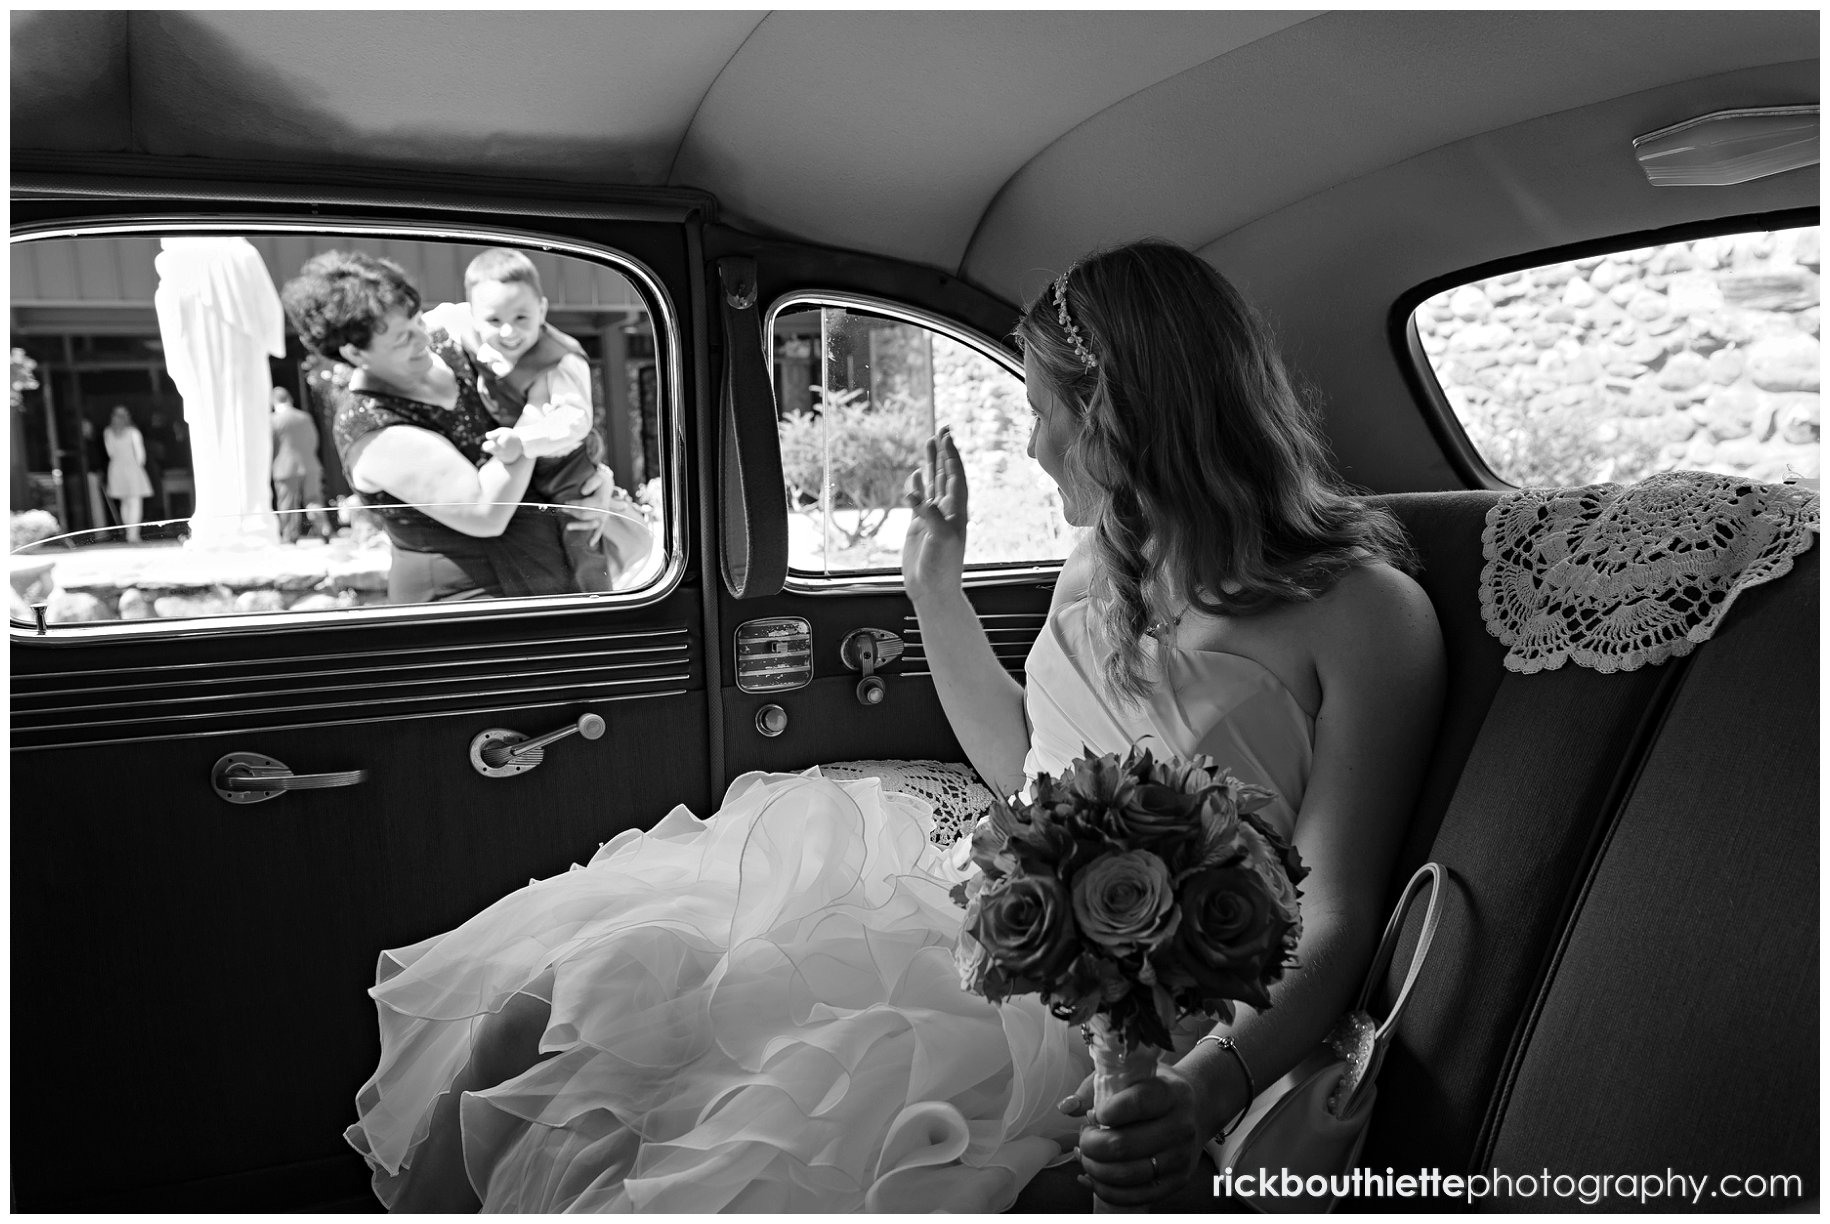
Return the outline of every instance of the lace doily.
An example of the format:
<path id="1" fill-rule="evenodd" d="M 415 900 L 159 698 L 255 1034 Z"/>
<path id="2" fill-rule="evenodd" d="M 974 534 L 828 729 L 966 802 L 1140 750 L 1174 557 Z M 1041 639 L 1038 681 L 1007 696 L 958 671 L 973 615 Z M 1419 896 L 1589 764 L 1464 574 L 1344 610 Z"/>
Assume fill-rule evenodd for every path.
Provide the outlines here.
<path id="1" fill-rule="evenodd" d="M 932 760 L 859 760 L 819 765 L 821 775 L 840 780 L 854 780 L 867 777 L 879 778 L 885 789 L 910 794 L 926 800 L 934 809 L 936 825 L 929 838 L 944 848 L 971 831 L 980 816 L 989 811 L 996 800 L 970 765 Z"/>
<path id="2" fill-rule="evenodd" d="M 1819 529 L 1819 496 L 1813 491 L 1700 471 L 1657 474 L 1635 485 L 1602 484 L 1573 489 L 1525 489 L 1498 502 L 1485 515 L 1480 601 L 1487 629 L 1510 649 L 1504 661 L 1508 669 L 1527 674 L 1558 668 L 1567 660 L 1606 673 L 1637 668 L 1687 654 L 1712 635 L 1741 591 L 1785 574 Z"/>

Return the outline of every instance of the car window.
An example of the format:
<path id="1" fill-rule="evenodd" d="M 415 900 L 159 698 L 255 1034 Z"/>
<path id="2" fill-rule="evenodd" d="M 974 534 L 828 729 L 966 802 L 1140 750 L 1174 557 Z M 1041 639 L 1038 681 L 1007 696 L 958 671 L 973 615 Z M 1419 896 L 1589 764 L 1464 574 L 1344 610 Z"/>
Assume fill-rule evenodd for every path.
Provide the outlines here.
<path id="1" fill-rule="evenodd" d="M 15 514 L 9 564 L 11 621 L 32 629 L 114 622 L 167 622 L 273 613 L 328 613 L 357 608 L 385 608 L 420 601 L 401 585 L 402 574 L 383 515 L 434 512 L 439 507 L 422 505 L 370 509 L 348 501 L 333 508 L 289 511 L 218 520 L 195 517 L 142 523 L 133 540 L 122 526 L 48 535 L 56 520 L 45 510 Z M 613 511 L 520 503 L 511 533 L 562 532 L 577 535 L 581 546 L 566 556 L 588 570 L 573 577 L 581 584 L 630 589 L 652 581 L 663 567 L 653 523 L 638 504 Z"/>
<path id="2" fill-rule="evenodd" d="M 678 341 L 658 287 L 637 264 L 615 256 L 423 237 L 351 225 L 312 232 L 272 229 L 16 235 L 12 253 L 11 402 L 12 619 L 16 629 L 125 620 L 156 624 L 204 616 L 325 612 L 386 605 L 447 606 L 477 598 L 604 596 L 641 598 L 679 568 L 676 402 L 669 375 Z M 309 350 L 281 293 L 313 258 L 387 259 L 420 298 L 420 313 L 394 333 L 417 371 L 443 368 L 449 403 L 356 394 L 349 354 Z M 492 500 L 482 485 L 499 430 L 510 429 L 533 465 L 525 489 Z M 420 475 L 429 465 L 472 487 L 467 507 L 427 492 Z M 362 460 L 410 436 L 420 448 L 390 469 Z M 321 288 L 311 309 L 368 315 Z"/>
<path id="3" fill-rule="evenodd" d="M 1819 477 L 1819 228 L 1812 226 L 1659 244 L 1505 273 L 1446 290 L 1423 301 L 1411 316 L 1419 343 L 1465 437 L 1494 474 L 1510 484 L 1542 486 L 1634 481 L 1660 471 L 1699 468 L 1769 481 Z"/>
<path id="4" fill-rule="evenodd" d="M 986 569 L 1060 562 L 1074 543 L 1053 484 L 1027 454 L 1031 421 L 1023 383 L 1010 364 L 950 327 L 875 303 L 802 300 L 785 303 L 773 311 L 772 348 L 784 476 L 790 510 L 789 563 L 795 573 L 825 577 L 897 571 L 909 513 L 903 499 L 906 478 L 923 460 L 925 442 L 939 427 L 949 427 L 961 453 L 971 497 L 967 565 Z"/>

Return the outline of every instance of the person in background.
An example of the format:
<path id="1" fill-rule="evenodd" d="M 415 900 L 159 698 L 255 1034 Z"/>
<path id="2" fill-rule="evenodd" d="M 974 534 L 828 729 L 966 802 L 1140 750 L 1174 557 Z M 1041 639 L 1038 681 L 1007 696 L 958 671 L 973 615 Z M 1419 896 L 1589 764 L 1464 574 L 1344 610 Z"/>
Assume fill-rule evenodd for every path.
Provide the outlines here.
<path id="1" fill-rule="evenodd" d="M 295 544 L 304 533 L 307 508 L 316 534 L 328 540 L 333 533 L 323 509 L 322 464 L 318 454 L 319 434 L 311 415 L 297 406 L 286 387 L 273 387 L 271 394 L 271 424 L 273 440 L 272 477 L 275 510 L 279 512 L 281 541 Z"/>
<path id="2" fill-rule="evenodd" d="M 147 456 L 144 438 L 134 423 L 131 413 L 125 405 L 116 405 L 112 411 L 110 422 L 103 434 L 103 441 L 108 460 L 106 495 L 116 502 L 120 519 L 125 528 L 127 543 L 139 543 L 144 499 L 151 495 L 152 487 L 146 469 Z"/>
<path id="3" fill-rule="evenodd" d="M 478 392 L 497 424 L 516 428 L 526 438 L 536 431 L 556 439 L 572 439 L 574 446 L 536 459 L 528 499 L 559 505 L 577 501 L 580 488 L 598 471 L 598 461 L 587 446 L 594 418 L 590 368 L 579 342 L 547 324 L 548 305 L 535 264 L 522 251 L 491 247 L 473 258 L 464 273 L 465 303 L 442 303 L 423 312 L 427 328 L 443 328 L 474 360 L 479 375 Z M 616 576 L 638 563 L 653 545 L 639 512 L 624 498 L 626 516 L 599 515 L 566 531 L 566 552 L 580 591 L 609 591 Z"/>

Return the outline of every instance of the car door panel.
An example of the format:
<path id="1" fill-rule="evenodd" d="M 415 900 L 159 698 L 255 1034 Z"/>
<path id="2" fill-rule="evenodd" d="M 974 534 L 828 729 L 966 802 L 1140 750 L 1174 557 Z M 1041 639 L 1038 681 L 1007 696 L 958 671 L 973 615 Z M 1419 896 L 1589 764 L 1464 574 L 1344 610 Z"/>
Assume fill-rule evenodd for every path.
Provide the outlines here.
<path id="1" fill-rule="evenodd" d="M 621 830 L 649 826 L 677 802 L 707 812 L 712 779 L 701 557 L 690 556 L 658 598 L 445 607 L 422 614 L 378 607 L 282 618 L 53 628 L 42 638 L 15 628 L 12 650 L 13 942 L 13 1201 L 22 1210 L 282 1210 L 362 1192 L 367 1170 L 341 1137 L 379 1051 L 370 987 L 379 952 L 448 930 L 513 889 L 582 861 Z M 522 214 L 500 205 L 470 216 L 471 226 L 510 226 L 608 246 L 641 261 L 671 299 L 679 343 L 656 351 L 680 391 L 676 472 L 688 470 L 697 392 L 688 262 L 690 211 L 670 201 L 666 220 Z M 229 208 L 312 224 L 279 188 L 265 202 L 206 200 L 114 182 L 100 199 L 36 199 L 15 204 L 16 225 L 98 216 L 202 216 Z M 230 804 L 211 785 L 215 762 L 235 751 L 266 753 L 300 774 L 365 769 L 360 784 Z M 605 719 L 603 738 L 571 737 L 549 746 L 539 767 L 513 777 L 484 778 L 470 761 L 471 740 L 492 727 L 538 736 L 589 712 Z M 684 509 L 665 529 L 676 553 L 696 532 L 693 487 L 677 480 L 668 492 Z M 436 235 L 424 214 L 376 204 L 351 214 Z"/>
<path id="2" fill-rule="evenodd" d="M 738 604 L 743 619 L 791 615 L 807 619 L 812 633 L 813 680 L 806 688 L 778 693 L 745 693 L 731 686 L 723 694 L 727 772 L 732 775 L 751 769 L 788 770 L 828 761 L 864 759 L 934 759 L 963 762 L 967 759 L 943 712 L 928 667 L 912 605 L 903 594 L 789 594 Z M 1042 623 L 1053 586 L 1031 576 L 1008 585 L 975 587 L 967 591 L 1000 661 L 1021 683 L 1023 661 Z M 847 634 L 866 627 L 897 633 L 904 643 L 903 657 L 880 670 L 886 686 L 881 704 L 865 705 L 856 695 L 861 673 L 844 666 L 839 647 Z M 756 728 L 756 712 L 770 703 L 781 706 L 789 715 L 788 729 L 776 738 L 763 735 Z M 733 651 L 729 632 L 721 648 Z"/>
<path id="3" fill-rule="evenodd" d="M 925 663 L 912 606 L 901 590 L 899 573 L 862 574 L 854 588 L 797 589 L 792 574 L 787 589 L 767 597 L 735 600 L 721 587 L 717 593 L 721 631 L 724 779 L 751 769 L 798 770 L 820 762 L 859 759 L 967 759 L 946 720 Z M 766 305 L 800 293 L 816 296 L 822 291 L 859 295 L 949 319 L 982 336 L 1003 336 L 1015 318 L 1014 309 L 940 271 L 856 253 L 824 250 L 781 240 L 762 240 L 709 225 L 708 254 L 747 254 L 755 257 L 759 300 Z M 736 688 L 734 631 L 746 620 L 776 616 L 804 617 L 812 630 L 812 681 L 806 688 L 782 693 L 745 693 Z M 1042 622 L 1052 591 L 1052 570 L 1017 570 L 1001 580 L 994 570 L 976 574 L 968 595 L 986 624 L 1002 661 L 1021 680 L 1023 659 Z M 860 703 L 855 690 L 861 675 L 841 662 L 839 645 L 849 632 L 868 627 L 892 631 L 905 641 L 905 658 L 884 668 L 885 701 L 873 707 Z M 773 738 L 756 728 L 756 712 L 769 703 L 781 706 L 790 715 L 787 731 Z"/>
<path id="4" fill-rule="evenodd" d="M 444 931 L 530 879 L 559 873 L 623 829 L 649 825 L 678 801 L 706 810 L 705 699 L 689 610 L 697 598 L 680 591 L 647 633 L 543 635 L 532 644 L 493 641 L 475 653 L 517 658 L 524 670 L 582 648 L 595 653 L 585 668 L 562 657 L 531 699 L 524 676 L 497 682 L 504 691 L 439 698 L 433 711 L 372 722 L 365 692 L 347 693 L 343 721 L 280 729 L 255 727 L 70 748 L 48 746 L 56 708 L 38 694 L 56 679 L 22 667 L 32 648 L 15 646 L 15 738 L 39 741 L 14 753 L 14 989 L 41 1003 L 14 1011 L 15 1100 L 32 1100 L 33 1125 L 14 1132 L 17 1201 L 26 1207 L 345 1154 L 340 1135 L 377 1053 L 372 1005 L 366 999 L 378 951 Z M 265 752 L 301 773 L 362 768 L 368 779 L 347 789 L 294 791 L 256 804 L 230 804 L 212 790 L 212 766 L 227 751 Z M 468 759 L 471 738 L 493 726 L 541 734 L 588 710 L 605 718 L 604 738 L 552 744 L 537 770 L 496 780 L 482 777 Z M 651 695 L 594 692 L 592 678 L 619 660 L 604 638 L 668 642 L 664 658 L 622 656 Z M 136 1140 L 98 1168 L 96 1145 L 68 1141 L 99 1122 Z M 387 670 L 369 667 L 354 682 L 380 685 Z M 113 710 L 122 717 L 161 708 L 145 701 Z M 477 671 L 462 648 L 446 666 Z M 326 718 L 298 708 L 268 719 Z"/>

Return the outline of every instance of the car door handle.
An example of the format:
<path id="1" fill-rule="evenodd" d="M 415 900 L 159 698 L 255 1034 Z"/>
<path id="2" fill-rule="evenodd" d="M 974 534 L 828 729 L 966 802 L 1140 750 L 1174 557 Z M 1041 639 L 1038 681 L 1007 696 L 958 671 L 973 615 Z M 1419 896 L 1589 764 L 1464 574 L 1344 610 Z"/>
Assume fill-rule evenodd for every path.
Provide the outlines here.
<path id="1" fill-rule="evenodd" d="M 368 771 L 362 769 L 312 774 L 296 774 L 284 763 L 263 754 L 248 752 L 232 752 L 219 759 L 212 770 L 212 785 L 218 795 L 229 802 L 243 804 L 263 801 L 290 790 L 322 789 L 355 785 L 368 779 Z"/>

